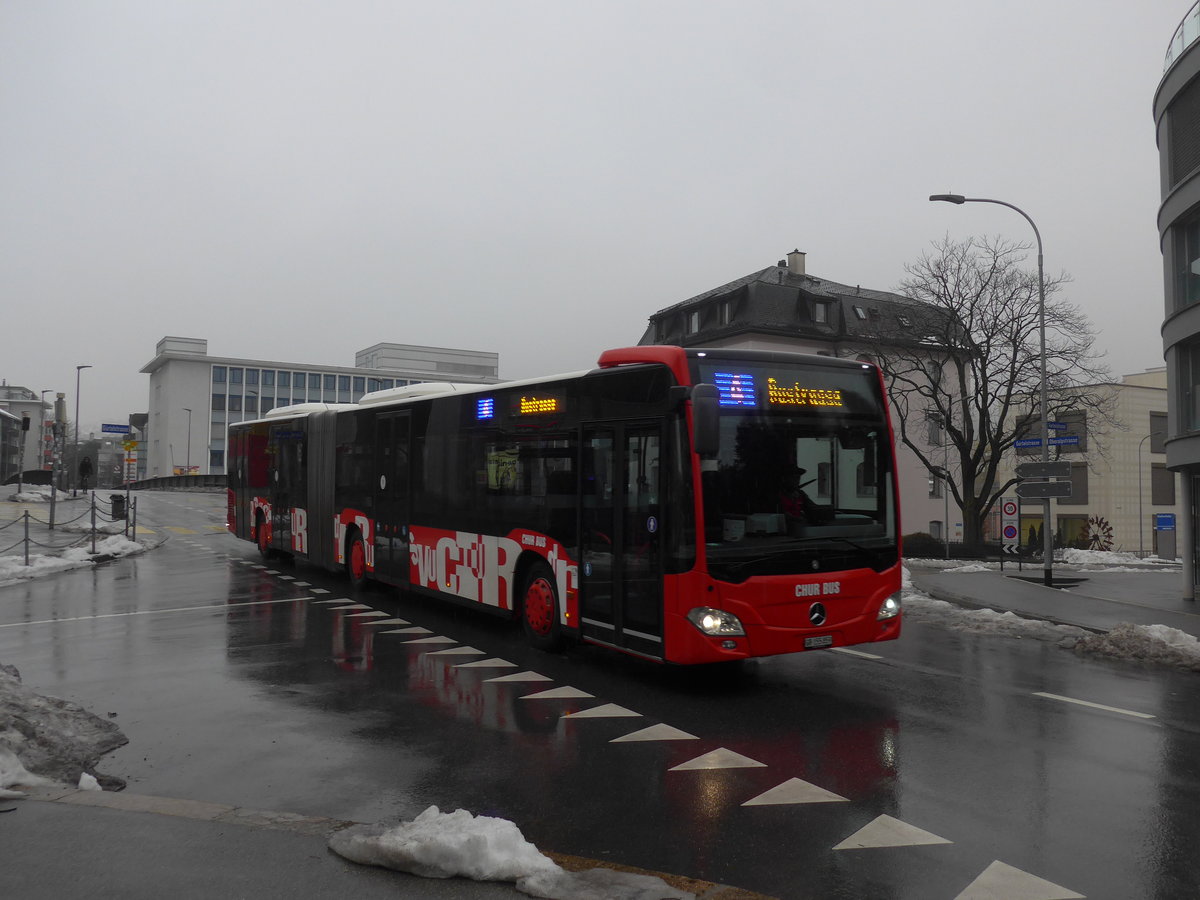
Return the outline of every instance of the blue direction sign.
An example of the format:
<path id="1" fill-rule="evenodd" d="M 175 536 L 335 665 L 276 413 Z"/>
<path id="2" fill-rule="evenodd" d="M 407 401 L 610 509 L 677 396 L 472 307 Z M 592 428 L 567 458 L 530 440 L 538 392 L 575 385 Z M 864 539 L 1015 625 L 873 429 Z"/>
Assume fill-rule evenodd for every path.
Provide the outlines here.
<path id="1" fill-rule="evenodd" d="M 1032 438 L 1028 439 L 1022 439 L 1014 441 L 1014 446 L 1017 448 L 1040 447 L 1042 443 L 1040 438 Z"/>
<path id="2" fill-rule="evenodd" d="M 1051 446 L 1060 445 L 1076 445 L 1080 443 L 1080 437 L 1076 435 L 1062 437 L 1050 438 L 1048 442 Z"/>
<path id="3" fill-rule="evenodd" d="M 1155 530 L 1160 531 L 1175 531 L 1176 527 L 1176 516 L 1172 513 L 1157 513 L 1155 516 Z"/>
<path id="4" fill-rule="evenodd" d="M 127 425 L 113 424 L 102 424 L 102 433 L 127 434 L 131 433 L 131 426 Z"/>

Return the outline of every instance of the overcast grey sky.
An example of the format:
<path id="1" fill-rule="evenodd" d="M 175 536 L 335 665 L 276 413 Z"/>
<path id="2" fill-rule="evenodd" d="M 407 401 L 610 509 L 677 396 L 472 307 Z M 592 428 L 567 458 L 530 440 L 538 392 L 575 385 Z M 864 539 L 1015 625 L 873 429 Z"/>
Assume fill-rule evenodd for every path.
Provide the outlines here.
<path id="1" fill-rule="evenodd" d="M 1065 296 L 1089 313 L 1116 375 L 1161 365 L 1162 271 L 1155 221 L 1159 192 L 1151 105 L 1169 40 L 1189 0 L 1013 0 L 596 2 L 207 0 L 7 1 L 0 5 L 0 377 L 36 389 L 65 390 L 73 405 L 75 365 L 84 364 L 80 420 L 85 429 L 147 409 L 148 377 L 137 373 L 164 334 L 208 338 L 210 354 L 352 366 L 355 351 L 381 340 L 497 351 L 506 379 L 586 368 L 603 348 L 637 343 L 651 312 L 773 263 L 794 247 L 807 251 L 810 275 L 894 290 L 909 263 L 939 238 L 987 234 L 1032 242 L 1032 232 L 1017 214 L 997 206 L 930 204 L 928 194 L 949 191 L 1009 201 L 1027 210 L 1042 231 L 1047 271 L 1074 276 Z"/>

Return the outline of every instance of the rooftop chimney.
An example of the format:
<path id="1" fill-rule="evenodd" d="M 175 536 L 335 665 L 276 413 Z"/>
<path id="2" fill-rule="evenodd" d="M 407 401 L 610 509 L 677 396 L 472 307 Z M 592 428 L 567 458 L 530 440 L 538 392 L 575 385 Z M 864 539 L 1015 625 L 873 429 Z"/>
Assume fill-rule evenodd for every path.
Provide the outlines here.
<path id="1" fill-rule="evenodd" d="M 789 274 L 801 276 L 805 275 L 805 253 L 797 249 L 792 251 L 787 254 L 787 263 Z"/>

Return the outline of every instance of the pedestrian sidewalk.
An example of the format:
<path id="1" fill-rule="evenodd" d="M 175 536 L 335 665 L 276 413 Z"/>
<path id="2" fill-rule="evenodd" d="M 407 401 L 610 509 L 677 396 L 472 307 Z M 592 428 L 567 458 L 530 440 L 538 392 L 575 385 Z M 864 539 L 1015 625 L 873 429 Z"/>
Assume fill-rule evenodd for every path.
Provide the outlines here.
<path id="1" fill-rule="evenodd" d="M 328 848 L 329 835 L 353 823 L 329 819 L 258 811 L 210 803 L 133 794 L 42 787 L 32 789 L 28 800 L 0 801 L 0 838 L 5 861 L 0 867 L 0 896 L 36 900 L 83 896 L 135 898 L 288 897 L 420 898 L 424 900 L 485 900 L 525 897 L 512 882 L 484 882 L 461 878 L 426 878 L 348 861 Z M 706 881 L 627 869 L 663 878 L 674 890 L 692 893 L 699 900 L 772 900 L 760 894 Z M 599 866 L 624 869 L 607 863 L 548 854 L 563 867 L 574 872 Z M 614 897 L 632 896 L 619 890 Z"/>
<path id="2" fill-rule="evenodd" d="M 5 486 L 11 490 L 0 489 L 0 586 L 98 563 L 156 546 L 163 539 L 136 521 L 136 511 L 131 518 L 113 518 L 115 499 L 96 493 L 94 513 L 91 493 L 80 493 L 74 498 L 67 492 L 60 492 L 56 499 L 54 514 L 55 528 L 50 527 L 50 503 L 33 500 L 15 501 L 12 486 Z"/>
<path id="3" fill-rule="evenodd" d="M 1139 571 L 1116 571 L 1055 565 L 1054 574 L 1055 588 L 1043 585 L 1043 569 L 1027 566 L 1020 572 L 1011 564 L 1003 571 L 957 572 L 922 566 L 919 560 L 906 563 L 914 587 L 935 598 L 963 606 L 1013 612 L 1021 616 L 1075 626 L 1104 633 L 1121 623 L 1140 625 L 1165 625 L 1200 638 L 1200 603 L 1183 597 L 1183 575 L 1177 567 Z"/>

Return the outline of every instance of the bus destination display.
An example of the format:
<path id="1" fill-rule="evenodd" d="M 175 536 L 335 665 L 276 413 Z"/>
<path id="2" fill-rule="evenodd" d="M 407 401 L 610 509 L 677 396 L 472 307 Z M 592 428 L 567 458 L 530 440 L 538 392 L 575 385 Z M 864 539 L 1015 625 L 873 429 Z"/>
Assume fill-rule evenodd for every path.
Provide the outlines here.
<path id="1" fill-rule="evenodd" d="M 844 406 L 843 393 L 840 389 L 814 387 L 793 379 L 791 384 L 769 375 L 766 379 L 765 407 L 811 407 L 840 408 Z M 719 405 L 725 407 L 759 407 L 759 402 L 755 375 L 748 372 L 714 372 L 712 378 L 719 395 Z"/>
<path id="2" fill-rule="evenodd" d="M 562 412 L 563 405 L 559 397 L 544 395 L 521 395 L 511 397 L 508 415 L 517 417 L 544 416 Z M 475 421 L 486 422 L 497 422 L 496 398 L 491 395 L 474 400 Z"/>

